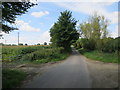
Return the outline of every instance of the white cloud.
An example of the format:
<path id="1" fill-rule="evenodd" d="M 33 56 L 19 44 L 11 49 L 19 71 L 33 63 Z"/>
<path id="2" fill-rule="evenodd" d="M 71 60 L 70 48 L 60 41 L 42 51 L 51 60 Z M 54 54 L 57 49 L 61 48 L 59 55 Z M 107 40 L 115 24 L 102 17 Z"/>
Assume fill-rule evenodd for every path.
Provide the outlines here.
<path id="1" fill-rule="evenodd" d="M 31 37 L 31 34 L 28 34 L 32 32 L 28 32 L 27 34 L 24 34 L 20 33 L 19 38 L 19 42 L 24 44 L 27 43 L 29 45 L 33 45 L 38 43 L 43 44 L 45 43 L 43 42 L 47 42 L 49 45 L 50 41 L 50 35 L 49 31 L 44 31 L 42 34 L 41 32 L 37 34 L 33 34 Z M 5 42 L 7 43 L 5 44 L 18 44 L 18 35 L 17 37 L 18 33 L 17 35 L 18 32 L 13 32 L 15 33 L 12 32 L 8 35 L 4 35 L 4 39 L 0 40 L 0 42 L 6 43 Z"/>
<path id="2" fill-rule="evenodd" d="M 108 0 L 110 1 L 106 0 L 80 0 L 80 1 L 93 2 L 112 2 L 110 3 L 114 2 L 118 2 L 120 0 Z"/>
<path id="3" fill-rule="evenodd" d="M 111 12 L 107 10 L 107 6 L 109 6 L 113 4 L 113 3 L 119 1 L 117 0 L 112 0 L 105 2 L 105 0 L 91 0 L 88 2 L 72 2 L 74 3 L 69 2 L 65 3 L 61 2 L 56 2 L 54 3 L 60 6 L 70 10 L 73 11 L 81 13 L 83 13 L 90 16 L 94 14 L 94 12 L 96 12 L 100 15 L 104 15 L 110 22 L 110 24 L 118 24 L 118 11 L 116 10 L 112 12 Z M 109 30 L 113 31 L 109 34 L 112 34 L 110 36 L 114 37 L 114 38 L 118 36 L 118 30 L 116 25 L 116 27 Z M 78 22 L 77 25 L 78 27 Z"/>
<path id="4" fill-rule="evenodd" d="M 0 35 L 3 35 L 8 34 L 2 31 L 0 31 Z"/>
<path id="5" fill-rule="evenodd" d="M 50 32 L 49 31 L 45 31 L 41 36 L 41 38 L 42 38 L 40 42 L 42 43 L 46 42 L 49 43 L 50 41 Z"/>
<path id="6" fill-rule="evenodd" d="M 12 35 L 8 34 L 10 35 L 4 35 L 4 40 L 3 38 L 2 43 L 7 44 L 18 44 L 18 39 L 16 35 Z"/>
<path id="7" fill-rule="evenodd" d="M 31 32 L 31 31 L 35 32 L 39 32 L 41 30 L 39 28 L 35 28 L 29 25 L 29 23 L 25 22 L 22 20 L 16 20 L 15 24 L 16 23 L 19 27 L 19 31 L 20 30 Z"/>
<path id="8" fill-rule="evenodd" d="M 44 42 L 47 42 L 49 45 L 50 41 L 50 35 L 49 31 L 44 31 L 46 32 L 40 33 L 40 34 L 36 36 L 31 36 L 33 37 L 29 36 L 23 38 L 22 36 L 20 40 L 20 41 L 24 43 L 33 44 L 38 44 L 36 43 L 44 44 Z M 38 37 L 39 37 L 39 38 L 38 39 Z"/>
<path id="9" fill-rule="evenodd" d="M 35 3 L 38 2 L 108 2 L 108 0 L 29 0 Z M 119 0 L 109 0 L 109 2 L 117 2 Z"/>
<path id="10" fill-rule="evenodd" d="M 114 31 L 110 33 L 110 37 L 111 36 L 114 38 L 118 37 L 119 35 L 120 37 L 120 32 L 118 32 L 118 24 L 117 26 L 116 24 L 115 29 Z"/>
<path id="11" fill-rule="evenodd" d="M 82 13 L 89 15 L 94 15 L 92 14 L 96 11 L 99 13 L 97 14 L 103 15 L 110 20 L 112 24 L 117 24 L 118 22 L 118 14 L 117 10 L 113 12 L 108 12 L 106 8 L 106 6 L 108 6 L 112 4 L 113 2 L 112 1 L 114 0 L 109 0 L 112 2 L 106 2 L 102 3 L 104 2 L 98 2 L 100 1 L 96 2 L 93 0 L 91 0 L 95 3 L 89 2 L 84 3 L 86 2 L 78 2 L 70 3 L 72 2 L 68 3 L 62 3 L 64 2 L 60 3 L 54 3 L 62 7 L 64 7 L 73 11 L 79 12 Z"/>
<path id="12" fill-rule="evenodd" d="M 41 12 L 32 12 L 31 15 L 38 18 L 39 17 L 41 17 L 45 15 L 48 15 L 50 13 L 48 11 L 45 11 Z"/>
<path id="13" fill-rule="evenodd" d="M 0 31 L 0 43 L 4 43 L 5 42 L 4 37 L 5 35 L 9 35 L 10 34 L 5 33 L 2 31 Z"/>

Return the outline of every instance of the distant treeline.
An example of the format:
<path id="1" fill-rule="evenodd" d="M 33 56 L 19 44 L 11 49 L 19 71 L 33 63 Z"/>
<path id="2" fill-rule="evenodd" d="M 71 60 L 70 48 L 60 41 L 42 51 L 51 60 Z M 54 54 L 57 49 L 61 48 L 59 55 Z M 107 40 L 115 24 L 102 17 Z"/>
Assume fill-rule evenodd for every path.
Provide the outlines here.
<path id="1" fill-rule="evenodd" d="M 6 44 L 0 43 L 0 45 L 5 46 L 17 46 L 17 44 Z M 41 43 L 35 44 L 33 45 L 48 45 L 47 42 L 44 42 L 44 44 L 39 44 Z M 23 44 L 24 43 L 19 43 L 20 46 L 24 46 L 23 45 L 27 46 L 28 44 L 27 43 Z"/>
<path id="2" fill-rule="evenodd" d="M 107 30 L 109 23 L 110 23 L 108 19 L 107 20 L 104 16 L 100 15 L 96 14 L 98 13 L 94 13 L 94 15 L 89 17 L 87 21 L 84 22 L 79 25 L 80 39 L 77 40 L 75 44 L 74 42 L 74 46 L 78 48 L 78 49 L 82 48 L 87 50 L 90 51 L 97 50 L 101 52 L 109 52 L 107 53 L 118 52 L 120 49 L 120 37 L 116 37 L 115 39 L 111 37 L 108 37 L 109 33 L 108 28 Z"/>
<path id="3" fill-rule="evenodd" d="M 114 52 L 118 52 L 120 49 L 120 37 L 114 38 L 116 39 L 109 37 L 108 38 L 100 39 L 99 39 L 96 41 L 93 39 L 82 38 L 76 41 L 77 42 L 73 45 L 78 48 L 83 48 L 87 50 L 96 50 L 104 52 L 110 52 L 108 53 Z"/>

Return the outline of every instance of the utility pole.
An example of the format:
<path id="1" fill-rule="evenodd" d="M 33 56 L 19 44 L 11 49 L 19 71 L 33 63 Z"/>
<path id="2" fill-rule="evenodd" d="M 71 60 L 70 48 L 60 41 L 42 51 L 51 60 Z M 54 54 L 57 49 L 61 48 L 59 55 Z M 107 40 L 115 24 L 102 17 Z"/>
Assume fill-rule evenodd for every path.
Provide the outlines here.
<path id="1" fill-rule="evenodd" d="M 19 31 L 18 33 L 18 46 L 19 44 Z"/>

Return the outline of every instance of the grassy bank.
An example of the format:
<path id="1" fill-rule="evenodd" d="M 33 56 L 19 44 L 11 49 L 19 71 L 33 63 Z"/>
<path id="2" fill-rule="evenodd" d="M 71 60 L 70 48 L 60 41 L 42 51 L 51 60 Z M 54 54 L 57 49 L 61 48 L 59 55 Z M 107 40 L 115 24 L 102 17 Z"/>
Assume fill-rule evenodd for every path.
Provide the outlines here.
<path id="1" fill-rule="evenodd" d="M 3 77 L 2 78 L 2 88 L 14 88 L 18 86 L 19 84 L 20 86 L 21 81 L 25 79 L 26 75 L 26 73 L 21 71 L 13 70 L 7 69 L 3 69 L 2 72 Z"/>
<path id="2" fill-rule="evenodd" d="M 83 49 L 79 49 L 79 52 L 88 58 L 93 59 L 91 60 L 96 60 L 108 63 L 116 63 L 120 63 L 120 62 L 118 62 L 118 54 L 116 53 L 108 53 L 96 51 L 88 51 Z"/>
<path id="3" fill-rule="evenodd" d="M 58 47 L 44 46 L 21 46 L 23 47 L 17 46 L 13 46 L 15 47 L 11 46 L 11 47 L 3 46 L 2 57 L 2 61 L 7 63 L 14 62 L 24 62 L 39 63 L 45 63 L 50 62 L 57 61 L 65 59 L 68 55 L 69 54 L 64 52 L 62 47 Z"/>
<path id="4" fill-rule="evenodd" d="M 28 63 L 27 64 L 31 63 L 36 64 L 52 62 L 54 62 L 66 59 L 69 55 L 69 53 L 65 53 L 62 47 L 58 47 L 44 46 L 3 46 L 2 49 L 2 56 L 3 68 L 5 64 L 5 68 L 3 69 L 3 88 L 14 88 L 19 85 L 20 85 L 21 81 L 25 79 L 26 75 L 26 73 L 20 71 L 14 70 L 10 70 L 9 66 L 10 67 L 14 68 L 18 65 L 20 64 L 24 64 Z M 8 68 L 8 69 L 4 69 L 6 68 Z"/>
<path id="5" fill-rule="evenodd" d="M 53 59 L 47 58 L 43 59 L 39 59 L 32 62 L 27 62 L 30 63 L 38 64 L 43 63 L 53 62 L 60 61 L 65 59 L 70 55 L 66 53 L 62 54 L 58 54 L 60 55 L 56 58 L 51 58 Z"/>
<path id="6" fill-rule="evenodd" d="M 28 54 L 32 53 L 39 50 L 45 50 L 51 48 L 50 46 L 3 46 L 2 49 L 2 61 L 5 62 L 9 62 L 19 60 L 24 56 Z"/>

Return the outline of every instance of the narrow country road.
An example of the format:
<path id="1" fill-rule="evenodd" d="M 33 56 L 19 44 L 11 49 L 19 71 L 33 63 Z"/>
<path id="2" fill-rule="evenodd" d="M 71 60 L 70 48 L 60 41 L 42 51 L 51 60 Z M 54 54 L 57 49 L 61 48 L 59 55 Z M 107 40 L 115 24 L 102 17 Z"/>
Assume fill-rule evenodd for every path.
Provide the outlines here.
<path id="1" fill-rule="evenodd" d="M 73 48 L 73 52 L 71 56 L 69 57 L 63 62 L 59 64 L 54 67 L 49 69 L 37 78 L 36 78 L 32 81 L 31 82 L 26 84 L 24 87 L 25 88 L 91 88 L 91 81 L 89 75 L 89 73 L 87 67 L 86 62 L 82 56 Z"/>

